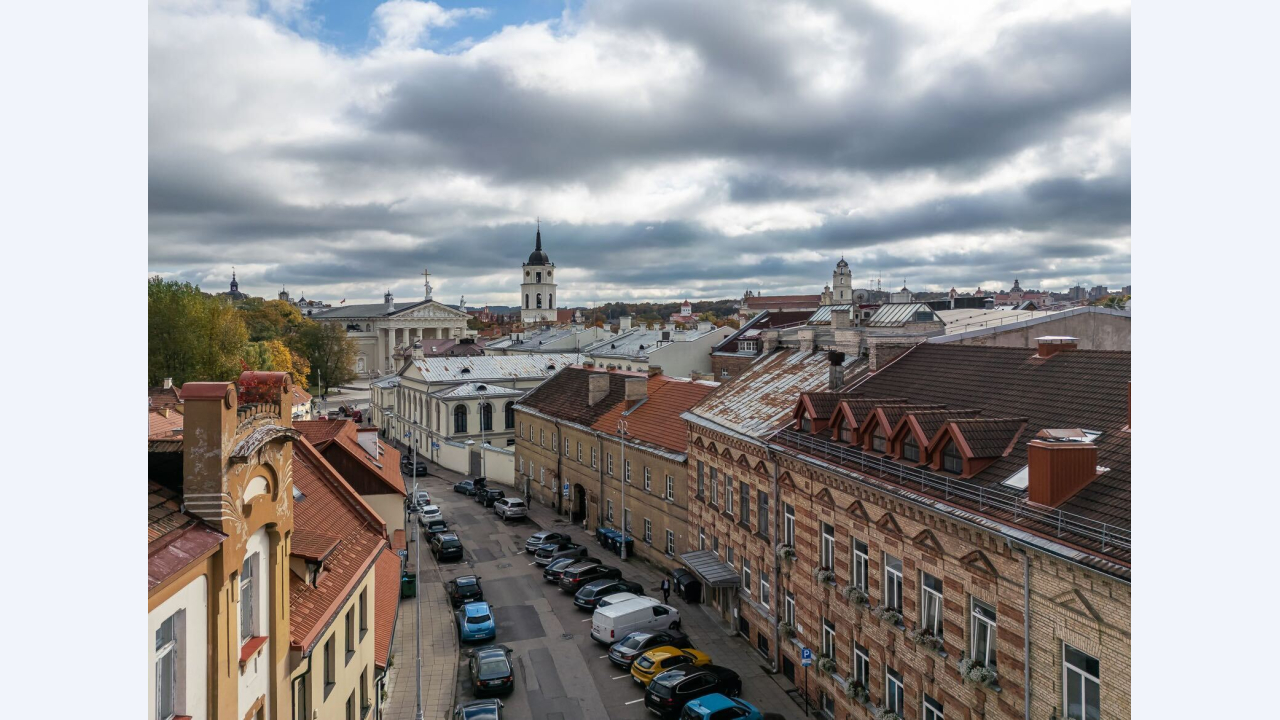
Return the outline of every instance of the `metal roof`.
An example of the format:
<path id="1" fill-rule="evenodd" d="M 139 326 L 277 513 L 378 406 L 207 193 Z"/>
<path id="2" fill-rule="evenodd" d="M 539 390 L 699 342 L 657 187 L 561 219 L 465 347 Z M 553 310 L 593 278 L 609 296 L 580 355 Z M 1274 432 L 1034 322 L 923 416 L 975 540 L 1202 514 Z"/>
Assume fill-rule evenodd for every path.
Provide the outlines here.
<path id="1" fill-rule="evenodd" d="M 702 550 L 685 553 L 680 556 L 681 561 L 700 577 L 708 587 L 731 587 L 740 585 L 741 580 L 734 568 L 724 562 L 713 552 L 709 550 Z"/>
<path id="2" fill-rule="evenodd" d="M 523 395 L 524 391 L 497 385 L 474 382 L 468 382 L 432 394 L 433 396 L 441 398 L 459 399 L 467 397 L 508 396 L 518 396 Z"/>
<path id="3" fill-rule="evenodd" d="M 852 308 L 852 304 L 844 304 L 840 305 L 831 305 L 823 306 L 813 313 L 807 321 L 808 324 L 830 324 L 832 321 L 832 314 L 838 311 L 842 311 L 847 314 Z"/>
<path id="4" fill-rule="evenodd" d="M 650 352 L 658 347 L 675 342 L 686 342 L 696 340 L 716 332 L 719 328 L 714 327 L 708 330 L 700 330 L 689 331 L 633 329 L 584 347 L 582 351 L 599 356 L 616 356 L 630 358 L 647 358 Z M 663 340 L 663 332 L 668 333 L 668 340 Z"/>
<path id="5" fill-rule="evenodd" d="M 414 307 L 434 302 L 426 299 L 410 302 L 392 303 L 392 310 L 388 312 L 386 303 L 367 304 L 344 306 L 337 307 L 314 313 L 310 317 L 314 319 L 353 318 L 369 318 L 384 317 Z M 435 303 L 444 307 L 449 307 L 439 303 Z"/>
<path id="6" fill-rule="evenodd" d="M 480 356 L 430 357 L 413 360 L 413 364 L 424 380 L 428 382 L 514 378 L 529 378 L 548 377 L 561 368 L 575 363 L 580 356 L 576 353 L 545 353 L 541 354 L 522 354 L 506 356 L 488 355 Z"/>
<path id="7" fill-rule="evenodd" d="M 929 306 L 923 303 L 890 303 L 882 305 L 863 325 L 867 327 L 900 327 L 906 323 L 916 321 L 916 315 L 921 312 L 928 313 L 930 320 L 941 320 Z"/>

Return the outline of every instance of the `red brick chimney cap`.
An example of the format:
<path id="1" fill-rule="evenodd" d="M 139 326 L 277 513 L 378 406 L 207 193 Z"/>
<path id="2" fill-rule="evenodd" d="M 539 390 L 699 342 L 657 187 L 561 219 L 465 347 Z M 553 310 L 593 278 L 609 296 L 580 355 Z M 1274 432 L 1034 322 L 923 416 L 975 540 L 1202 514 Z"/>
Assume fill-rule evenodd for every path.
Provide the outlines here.
<path id="1" fill-rule="evenodd" d="M 180 399 L 184 401 L 197 400 L 220 400 L 225 398 L 232 383 L 224 382 L 189 382 L 184 384 L 180 393 Z"/>

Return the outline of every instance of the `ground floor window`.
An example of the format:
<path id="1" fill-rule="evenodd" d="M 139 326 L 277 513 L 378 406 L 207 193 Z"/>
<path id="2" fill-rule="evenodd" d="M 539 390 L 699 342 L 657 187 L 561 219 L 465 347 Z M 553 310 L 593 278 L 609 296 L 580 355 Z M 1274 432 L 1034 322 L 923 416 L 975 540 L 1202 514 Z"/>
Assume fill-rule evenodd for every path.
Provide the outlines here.
<path id="1" fill-rule="evenodd" d="M 762 655 L 768 658 L 769 652 L 769 643 L 765 633 L 759 632 L 757 635 L 757 648 Z"/>
<path id="2" fill-rule="evenodd" d="M 942 704 L 925 693 L 923 700 L 923 705 L 922 714 L 923 720 L 944 720 L 943 708 Z"/>

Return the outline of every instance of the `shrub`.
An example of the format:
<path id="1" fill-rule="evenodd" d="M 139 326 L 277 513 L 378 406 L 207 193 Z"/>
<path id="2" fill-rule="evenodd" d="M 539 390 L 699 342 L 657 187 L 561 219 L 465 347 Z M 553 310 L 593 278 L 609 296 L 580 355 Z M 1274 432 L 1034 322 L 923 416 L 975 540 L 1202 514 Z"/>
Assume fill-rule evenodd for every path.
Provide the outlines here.
<path id="1" fill-rule="evenodd" d="M 835 577 L 834 571 L 828 568 L 817 566 L 813 572 L 814 581 L 820 584 L 834 581 Z"/>

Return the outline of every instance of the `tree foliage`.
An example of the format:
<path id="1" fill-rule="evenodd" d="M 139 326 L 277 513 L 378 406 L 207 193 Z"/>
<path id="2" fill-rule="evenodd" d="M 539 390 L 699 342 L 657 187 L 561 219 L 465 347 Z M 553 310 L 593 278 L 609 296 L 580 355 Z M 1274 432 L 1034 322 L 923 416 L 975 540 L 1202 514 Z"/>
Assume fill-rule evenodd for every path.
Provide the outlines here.
<path id="1" fill-rule="evenodd" d="M 344 384 L 355 379 L 354 363 L 357 350 L 355 342 L 349 338 L 344 328 L 335 323 L 319 323 L 309 320 L 292 339 L 289 347 L 295 354 L 300 355 L 310 363 L 309 376 L 318 393 L 323 394 L 327 388 Z"/>
<path id="2" fill-rule="evenodd" d="M 148 281 L 148 383 L 155 387 L 168 377 L 180 385 L 190 381 L 217 380 L 226 381 L 235 379 L 241 371 L 240 361 L 248 342 L 248 332 L 240 315 L 229 303 L 204 293 L 190 283 L 171 281 L 155 276 Z"/>
<path id="3" fill-rule="evenodd" d="M 300 310 L 290 303 L 276 299 L 264 301 L 260 298 L 249 298 L 237 304 L 237 309 L 241 312 L 249 334 L 249 340 L 254 342 L 287 339 L 295 335 L 307 323 L 312 321 L 304 318 Z"/>

